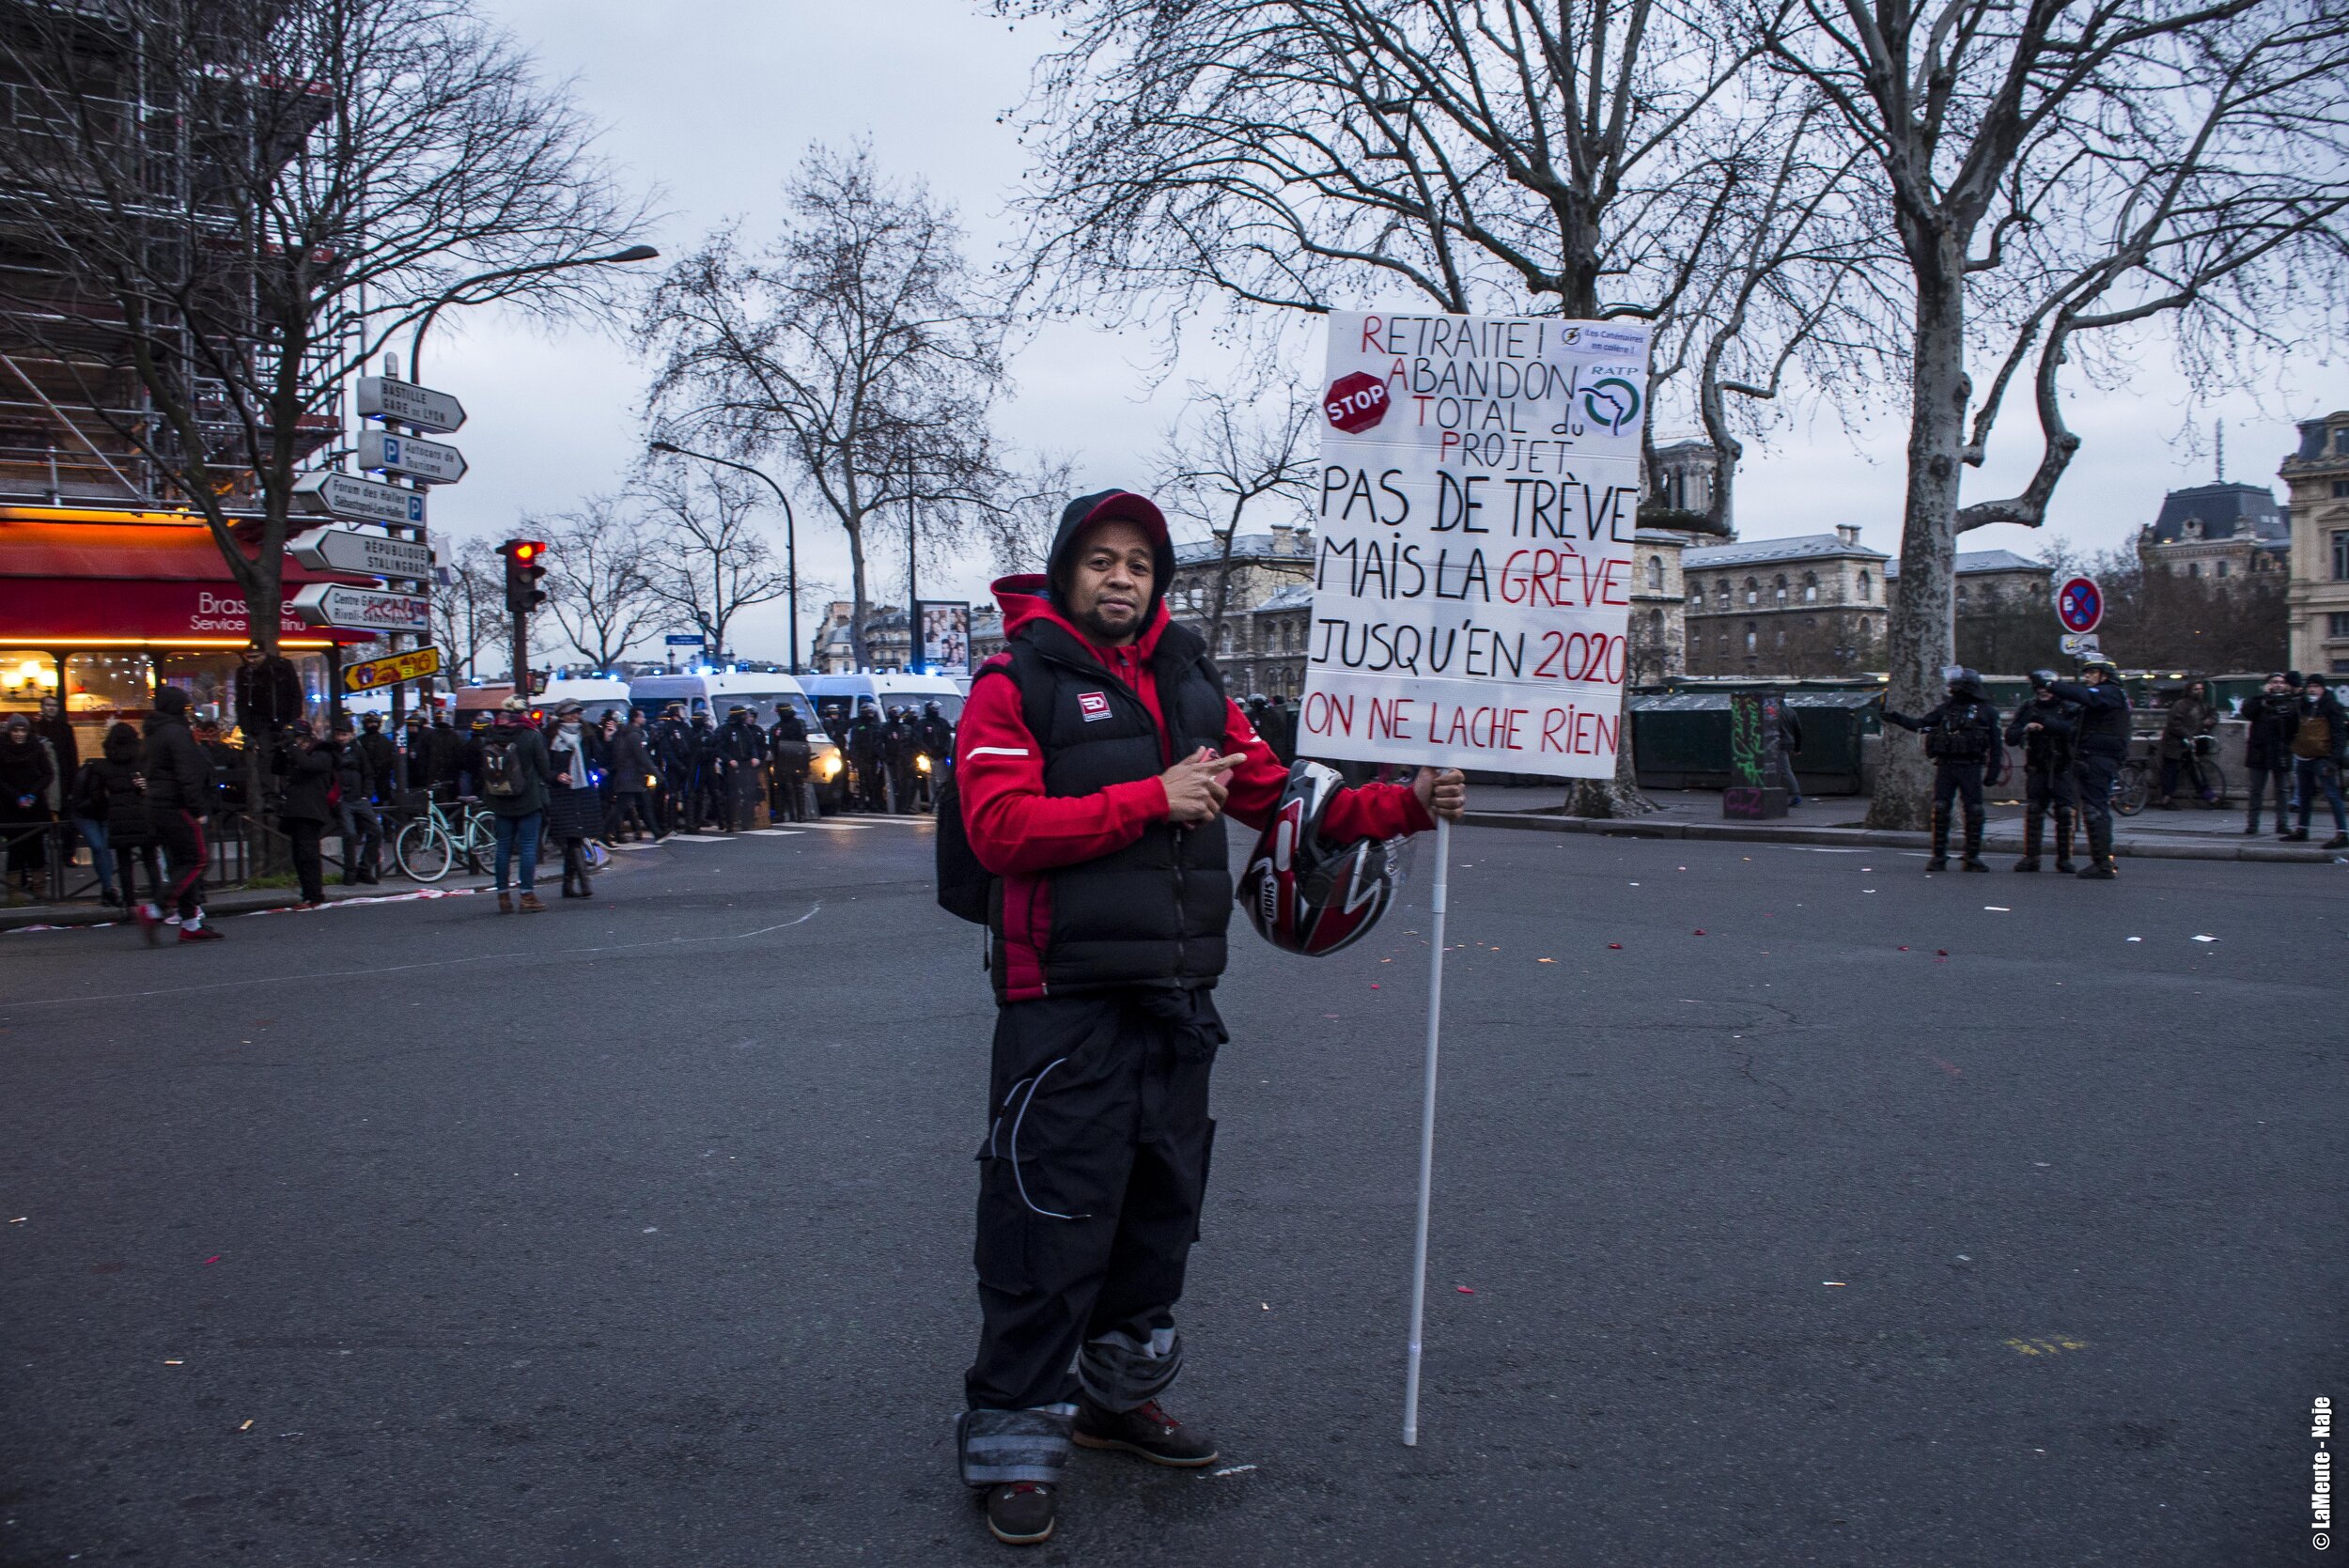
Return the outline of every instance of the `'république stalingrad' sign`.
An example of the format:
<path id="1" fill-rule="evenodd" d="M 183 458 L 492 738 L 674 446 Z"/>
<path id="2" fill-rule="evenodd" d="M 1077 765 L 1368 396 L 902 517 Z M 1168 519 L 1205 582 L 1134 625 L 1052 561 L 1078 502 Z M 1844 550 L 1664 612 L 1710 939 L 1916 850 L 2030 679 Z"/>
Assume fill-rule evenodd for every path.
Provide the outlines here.
<path id="1" fill-rule="evenodd" d="M 1319 540 L 1300 747 L 1311 754 L 1382 763 L 1455 766 L 1563 777 L 1611 777 L 1618 752 L 1638 509 L 1649 337 L 1645 326 L 1542 318 L 1331 312 L 1316 511 Z"/>

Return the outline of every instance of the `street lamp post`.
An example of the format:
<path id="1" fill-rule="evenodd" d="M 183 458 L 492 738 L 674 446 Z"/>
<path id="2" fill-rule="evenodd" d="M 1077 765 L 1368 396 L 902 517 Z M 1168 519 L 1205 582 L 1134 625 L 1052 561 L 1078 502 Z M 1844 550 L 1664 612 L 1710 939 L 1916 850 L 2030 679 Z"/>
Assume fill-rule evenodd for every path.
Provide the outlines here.
<path id="1" fill-rule="evenodd" d="M 685 448 L 665 441 L 654 440 L 648 443 L 650 450 L 661 454 L 691 458 L 719 466 L 734 469 L 760 479 L 772 490 L 786 515 L 786 569 L 790 650 L 790 672 L 795 677 L 801 673 L 797 608 L 796 543 L 795 513 L 784 487 L 763 471 L 739 461 Z"/>
<path id="2" fill-rule="evenodd" d="M 637 244 L 610 255 L 573 258 L 558 262 L 527 264 L 483 273 L 454 286 L 427 311 L 412 338 L 407 377 L 412 381 L 421 381 L 420 355 L 422 342 L 442 309 L 454 302 L 455 295 L 478 284 L 586 266 L 630 263 L 659 258 L 659 250 L 650 244 Z"/>

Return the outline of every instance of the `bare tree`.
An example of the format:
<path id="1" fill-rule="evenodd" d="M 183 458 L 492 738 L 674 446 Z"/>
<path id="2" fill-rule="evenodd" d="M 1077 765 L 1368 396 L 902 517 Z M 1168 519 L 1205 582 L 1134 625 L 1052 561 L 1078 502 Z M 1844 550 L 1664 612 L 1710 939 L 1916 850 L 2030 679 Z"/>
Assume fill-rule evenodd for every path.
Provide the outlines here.
<path id="1" fill-rule="evenodd" d="M 639 517 L 625 513 L 619 498 L 596 495 L 576 510 L 541 522 L 525 518 L 526 529 L 545 528 L 550 545 L 549 606 L 574 648 L 598 669 L 612 669 L 656 624 L 665 604 L 656 585 L 655 554 L 662 544 Z"/>
<path id="2" fill-rule="evenodd" d="M 700 632 L 712 660 L 728 656 L 730 626 L 740 611 L 786 597 L 789 579 L 755 520 L 755 511 L 770 492 L 733 474 L 678 461 L 653 470 L 643 491 L 661 521 L 647 583 L 667 625 Z"/>
<path id="3" fill-rule="evenodd" d="M 461 540 L 445 563 L 445 575 L 437 584 L 432 598 L 434 631 L 438 644 L 447 651 L 450 678 L 481 679 L 478 658 L 482 648 L 502 649 L 509 645 L 510 621 L 504 602 L 504 562 L 488 540 L 475 537 Z"/>
<path id="4" fill-rule="evenodd" d="M 1208 647 L 1217 647 L 1227 610 L 1233 546 L 1251 505 L 1264 499 L 1284 500 L 1301 508 L 1308 501 L 1316 466 L 1313 443 L 1319 404 L 1309 389 L 1292 380 L 1268 394 L 1193 383 L 1189 403 L 1169 432 L 1158 481 L 1175 510 L 1203 525 L 1218 551 L 1206 635 Z"/>
<path id="5" fill-rule="evenodd" d="M 1841 390 L 1881 380 L 1843 372 L 1883 356 L 1866 309 L 1842 303 L 1866 239 L 1847 155 L 1824 143 L 1810 92 L 1750 70 L 1761 52 L 1705 4 L 1560 7 L 1548 0 L 1205 0 L 1176 8 L 1143 0 L 1002 0 L 1001 9 L 1056 20 L 1070 41 L 1044 63 L 1027 117 L 1042 161 L 1026 207 L 1035 219 L 1029 275 L 1055 300 L 1177 322 L 1202 300 L 1313 313 L 1408 288 L 1444 311 L 1645 318 L 1657 331 L 1657 390 L 1705 421 L 1724 458 L 1711 516 L 1653 509 L 1653 520 L 1689 530 L 1722 527 L 1745 406 L 1781 396 L 1789 365 L 1810 363 Z M 1572 809 L 1599 816 L 1640 808 L 1627 745 L 1613 784 L 1577 788 Z M 1735 325 L 1707 334 L 1689 324 L 1726 314 Z"/>
<path id="6" fill-rule="evenodd" d="M 992 409 L 1004 385 L 1002 313 L 980 295 L 960 253 L 961 234 L 950 212 L 919 185 L 898 186 L 883 177 L 863 145 L 843 151 L 814 147 L 786 189 L 787 219 L 774 242 L 746 253 L 736 231 L 720 231 L 667 273 L 655 294 L 641 333 L 658 365 L 648 401 L 659 427 L 682 441 L 712 440 L 741 458 L 778 452 L 817 494 L 849 543 L 852 648 L 863 665 L 871 535 L 911 510 L 916 551 L 942 547 L 1001 506 L 1005 469 L 989 430 Z"/>
<path id="7" fill-rule="evenodd" d="M 1045 567 L 1065 505 L 1074 494 L 1075 459 L 1064 455 L 1046 453 L 1035 457 L 1012 473 L 1008 485 L 998 493 L 994 504 L 977 516 L 978 530 L 998 568 L 1007 574 L 1034 573 Z"/>
<path id="8" fill-rule="evenodd" d="M 2234 354 L 2308 333 L 2313 324 L 2294 305 L 2311 298 L 2338 310 L 2349 174 L 2349 18 L 2326 0 L 2121 0 L 2086 9 L 2044 0 L 2018 7 L 1994 0 L 1757 0 L 1747 31 L 1777 67 L 1817 90 L 1874 163 L 1906 264 L 1910 427 L 1900 595 L 1890 623 L 1890 701 L 1922 706 L 1953 652 L 1953 568 L 1959 532 L 1993 520 L 2037 525 L 2079 442 L 2061 420 L 2059 370 L 2092 346 L 2085 334 L 2119 329 L 2114 355 L 2139 348 L 2144 328 L 2169 328 L 2188 380 L 2220 379 Z M 2044 455 L 2022 495 L 1961 507 L 1962 469 L 1981 462 L 2007 385 L 2031 366 Z M 1875 826 L 1922 826 L 1927 768 L 1917 747 L 1890 748 L 1869 816 Z M 1998 365 L 1979 397 L 1968 362 Z"/>
<path id="9" fill-rule="evenodd" d="M 599 302 L 587 272 L 557 270 L 612 247 L 643 215 L 591 150 L 591 132 L 563 89 L 536 84 L 528 59 L 459 0 L 165 0 L 101 17 L 90 6 L 16 7 L 0 41 L 22 131 L 0 138 L 11 238 L 39 256 L 39 266 L 8 273 L 18 321 L 31 325 L 42 361 L 150 472 L 146 488 L 170 495 L 204 518 L 248 607 L 252 637 L 273 650 L 278 634 L 284 551 L 296 478 L 343 436 L 342 386 L 396 335 L 443 305 L 501 300 L 545 311 Z"/>

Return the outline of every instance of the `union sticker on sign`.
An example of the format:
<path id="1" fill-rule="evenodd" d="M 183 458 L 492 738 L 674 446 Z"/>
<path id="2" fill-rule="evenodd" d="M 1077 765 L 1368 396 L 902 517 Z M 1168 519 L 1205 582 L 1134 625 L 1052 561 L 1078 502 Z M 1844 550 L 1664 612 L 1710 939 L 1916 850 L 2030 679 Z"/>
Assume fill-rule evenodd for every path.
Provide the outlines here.
<path id="1" fill-rule="evenodd" d="M 1316 509 L 1319 539 L 1302 726 L 1312 754 L 1385 763 L 1453 766 L 1562 777 L 1610 778 L 1620 742 L 1645 407 L 1647 329 L 1639 326 L 1532 318 L 1344 312 L 1330 314 Z"/>

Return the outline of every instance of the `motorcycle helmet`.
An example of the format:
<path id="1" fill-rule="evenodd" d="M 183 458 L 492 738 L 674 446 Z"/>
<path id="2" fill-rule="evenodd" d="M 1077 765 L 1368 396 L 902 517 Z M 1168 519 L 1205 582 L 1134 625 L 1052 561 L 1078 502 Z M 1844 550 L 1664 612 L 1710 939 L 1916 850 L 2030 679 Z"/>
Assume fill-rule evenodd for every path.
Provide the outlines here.
<path id="1" fill-rule="evenodd" d="M 1236 899 L 1266 939 L 1281 949 L 1314 957 L 1335 953 L 1366 934 L 1393 901 L 1401 883 L 1404 839 L 1362 840 L 1337 846 L 1324 841 L 1321 829 L 1328 806 L 1344 786 L 1340 774 L 1321 764 L 1301 760 L 1292 765 L 1287 782 L 1241 877 Z"/>

